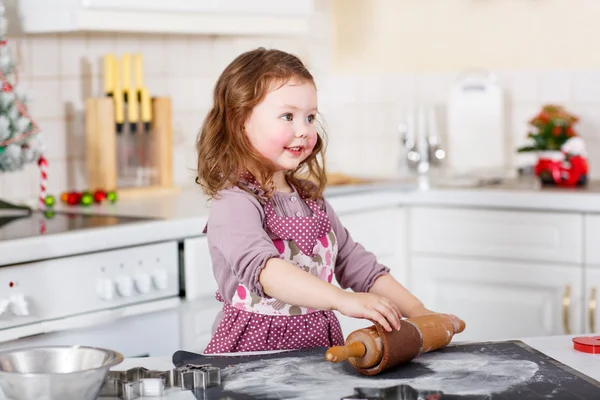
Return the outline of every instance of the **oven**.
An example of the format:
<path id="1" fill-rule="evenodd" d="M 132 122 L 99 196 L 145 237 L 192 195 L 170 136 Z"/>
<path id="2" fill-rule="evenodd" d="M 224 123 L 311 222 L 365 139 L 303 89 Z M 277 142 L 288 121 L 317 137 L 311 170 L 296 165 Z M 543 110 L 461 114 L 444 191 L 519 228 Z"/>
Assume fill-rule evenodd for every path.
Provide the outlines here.
<path id="1" fill-rule="evenodd" d="M 178 228 L 176 222 L 147 218 L 56 212 L 31 211 L 23 215 L 0 216 L 0 349 L 41 345 L 83 345 L 104 347 L 121 352 L 126 357 L 161 356 L 170 355 L 180 347 L 180 261 L 182 257 L 182 230 Z"/>

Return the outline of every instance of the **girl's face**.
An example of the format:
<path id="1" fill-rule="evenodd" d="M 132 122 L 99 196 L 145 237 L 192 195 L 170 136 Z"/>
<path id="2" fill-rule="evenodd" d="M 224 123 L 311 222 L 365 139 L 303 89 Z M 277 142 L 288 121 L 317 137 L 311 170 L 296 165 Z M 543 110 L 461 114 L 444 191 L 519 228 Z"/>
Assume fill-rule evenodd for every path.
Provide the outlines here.
<path id="1" fill-rule="evenodd" d="M 275 87 L 265 97 L 262 102 L 255 106 L 245 124 L 245 132 L 254 148 L 262 155 L 274 163 L 278 171 L 294 170 L 304 160 L 310 155 L 317 140 L 315 118 L 317 111 L 317 95 L 315 86 L 311 83 L 301 83 L 292 80 L 279 88 Z"/>

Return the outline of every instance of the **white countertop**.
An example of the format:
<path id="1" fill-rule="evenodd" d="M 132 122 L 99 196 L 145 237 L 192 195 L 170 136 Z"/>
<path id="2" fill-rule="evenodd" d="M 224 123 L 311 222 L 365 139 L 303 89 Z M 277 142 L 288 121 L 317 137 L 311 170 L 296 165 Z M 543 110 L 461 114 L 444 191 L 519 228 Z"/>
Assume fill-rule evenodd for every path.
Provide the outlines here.
<path id="1" fill-rule="evenodd" d="M 572 338 L 581 335 L 575 335 L 571 336 L 558 336 L 531 338 L 521 339 L 524 343 L 566 365 L 577 371 L 586 375 L 595 380 L 600 381 L 600 354 L 590 354 L 579 352 L 573 349 Z M 141 366 L 149 369 L 162 370 L 166 370 L 174 368 L 170 357 L 157 357 L 153 358 L 134 358 L 126 359 L 120 364 L 112 369 L 117 370 L 124 370 L 135 367 Z M 169 389 L 164 397 L 141 397 L 146 399 L 165 400 L 191 400 L 196 399 L 190 392 L 177 389 Z"/>

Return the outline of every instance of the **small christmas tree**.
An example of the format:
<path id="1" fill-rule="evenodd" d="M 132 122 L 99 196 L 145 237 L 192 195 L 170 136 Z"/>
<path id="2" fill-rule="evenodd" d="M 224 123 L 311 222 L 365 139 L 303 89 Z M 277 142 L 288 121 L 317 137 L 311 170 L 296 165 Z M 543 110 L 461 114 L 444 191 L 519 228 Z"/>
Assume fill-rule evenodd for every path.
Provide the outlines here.
<path id="1" fill-rule="evenodd" d="M 38 134 L 39 130 L 36 124 L 28 114 L 26 104 L 26 96 L 17 90 L 18 78 L 17 69 L 11 52 L 8 46 L 5 37 L 7 30 L 7 21 L 5 17 L 5 6 L 0 1 L 0 172 L 8 172 L 22 169 L 26 163 L 37 162 L 42 152 L 42 145 Z"/>

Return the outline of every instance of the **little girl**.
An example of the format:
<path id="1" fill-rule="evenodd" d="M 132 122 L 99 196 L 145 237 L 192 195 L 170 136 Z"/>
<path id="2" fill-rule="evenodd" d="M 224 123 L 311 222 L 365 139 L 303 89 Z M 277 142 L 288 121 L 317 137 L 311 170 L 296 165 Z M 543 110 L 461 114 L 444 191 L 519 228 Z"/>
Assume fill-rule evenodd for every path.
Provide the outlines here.
<path id="1" fill-rule="evenodd" d="M 219 353 L 290 349 L 342 345 L 344 338 L 334 310 L 344 315 L 379 322 L 386 330 L 398 329 L 401 316 L 412 317 L 431 312 L 389 274 L 389 269 L 378 263 L 375 256 L 353 240 L 330 205 L 322 196 L 326 182 L 323 164 L 323 132 L 317 129 L 317 92 L 313 77 L 298 58 L 282 51 L 259 48 L 240 55 L 226 68 L 216 82 L 213 95 L 214 106 L 205 118 L 198 141 L 198 176 L 196 180 L 208 196 L 213 199 L 206 229 L 214 274 L 218 284 L 217 299 L 225 303 L 215 322 L 213 336 L 204 353 Z M 351 288 L 353 292 L 343 290 L 331 284 L 334 274 L 341 288 Z M 312 182 L 300 176 L 313 176 Z"/>

